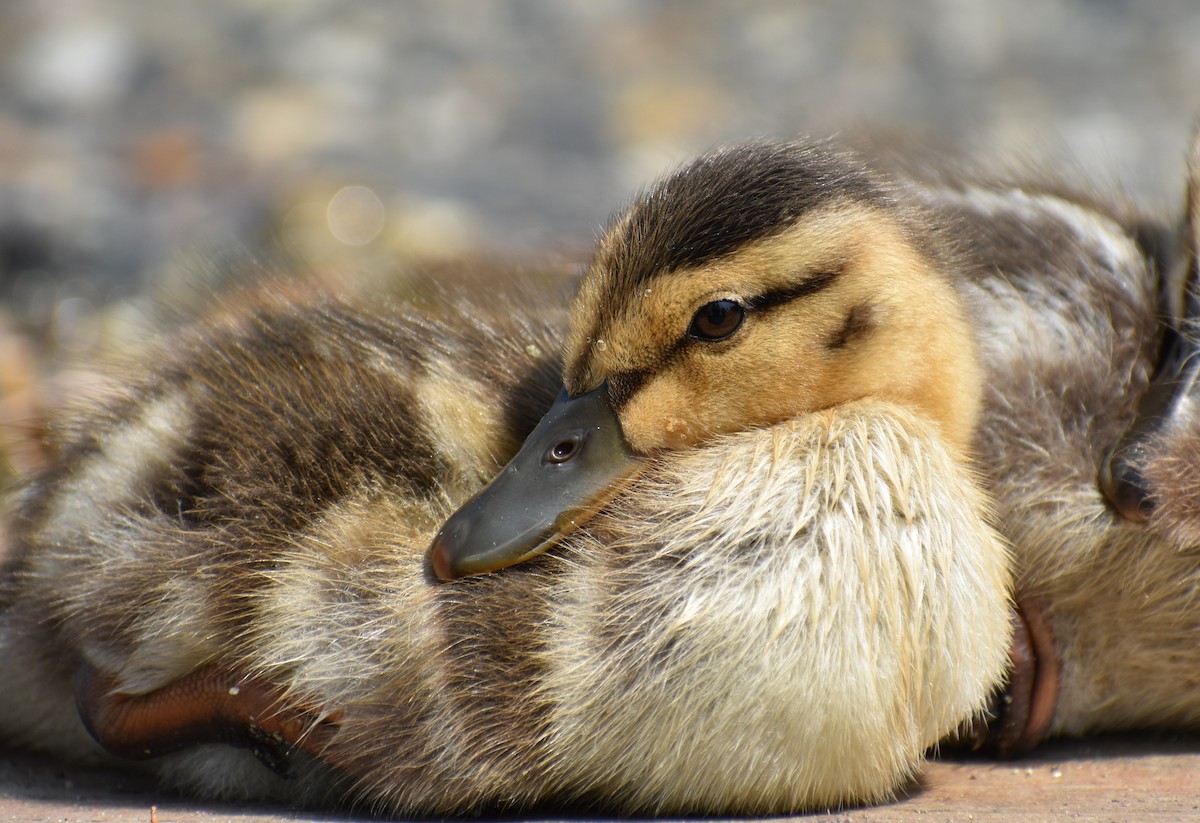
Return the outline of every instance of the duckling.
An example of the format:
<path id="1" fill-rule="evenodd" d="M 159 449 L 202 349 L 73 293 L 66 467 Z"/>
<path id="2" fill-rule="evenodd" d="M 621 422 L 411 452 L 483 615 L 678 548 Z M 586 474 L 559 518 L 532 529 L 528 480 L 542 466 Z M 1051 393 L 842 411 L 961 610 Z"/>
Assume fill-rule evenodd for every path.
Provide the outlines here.
<path id="1" fill-rule="evenodd" d="M 897 201 L 887 187 L 852 158 L 815 147 L 752 143 L 704 158 L 659 184 L 629 209 L 606 234 L 575 301 L 566 345 L 563 394 L 513 464 L 440 533 L 430 553 L 433 570 L 443 579 L 518 562 L 550 546 L 596 506 L 595 492 L 603 493 L 636 464 L 628 457 L 693 446 L 722 434 L 775 424 L 806 414 L 871 399 L 901 405 L 936 423 L 947 445 L 963 458 L 969 453 L 982 399 L 982 373 L 971 328 L 951 275 L 954 265 L 929 231 L 920 204 Z M 587 485 L 581 499 L 560 510 L 557 498 L 547 517 L 528 502 L 528 488 L 543 466 L 549 493 L 562 495 L 567 472 Z M 526 524 L 510 513 L 519 507 L 540 522 Z M 498 529 L 524 530 L 511 546 Z M 611 430 L 607 443 L 591 444 Z"/>
<path id="2" fill-rule="evenodd" d="M 57 461 L 19 493 L 0 595 L 4 738 L 74 756 L 103 757 L 84 725 L 108 752 L 147 756 L 165 780 L 209 794 L 362 801 L 396 814 L 439 814 L 582 803 L 621 813 L 776 813 L 887 799 L 914 776 L 926 750 L 984 712 L 1002 683 L 1013 698 L 1012 748 L 1092 728 L 1195 722 L 1196 622 L 1188 618 L 1197 565 L 1155 518 L 1133 524 L 1107 505 L 1096 480 L 1106 451 L 1132 423 L 1159 353 L 1157 226 L 1130 211 L 1048 187 L 896 168 L 829 143 L 758 143 L 708 154 L 649 189 L 607 230 L 566 319 L 559 294 L 515 284 L 395 305 L 358 297 L 299 298 L 270 291 L 236 302 L 150 359 L 155 371 L 62 430 Z M 562 377 L 546 366 L 565 339 Z"/>
<path id="3" fill-rule="evenodd" d="M 611 489 L 634 462 L 613 457 L 689 447 L 718 435 L 778 423 L 804 414 L 871 398 L 907 406 L 937 423 L 951 449 L 967 454 L 983 393 L 976 344 L 939 250 L 918 246 L 923 219 L 916 205 L 897 204 L 884 185 L 843 155 L 794 145 L 750 144 L 706 158 L 664 181 L 631 208 L 606 235 L 575 302 L 567 345 L 563 395 L 517 460 L 473 505 L 449 522 L 430 551 L 434 572 L 445 578 L 526 558 L 550 545 L 597 504 L 595 494 Z M 538 466 L 547 466 L 545 494 L 563 495 L 565 472 L 588 484 L 578 503 L 542 515 L 529 501 L 528 488 Z M 506 537 L 485 532 L 488 523 L 537 535 L 531 546 L 523 533 L 510 549 Z M 607 462 L 602 471 L 577 465 L 598 456 Z M 519 507 L 540 522 L 524 523 L 511 513 Z M 619 432 L 603 445 L 588 442 L 608 431 Z M 518 478 L 516 496 L 507 495 L 507 478 Z"/>
<path id="4" fill-rule="evenodd" d="M 313 802 L 347 794 L 402 814 L 587 801 L 624 809 L 778 808 L 881 798 L 911 775 L 925 747 L 973 713 L 1003 668 L 1007 631 L 1004 548 L 979 515 L 983 502 L 927 423 L 912 415 L 871 409 L 732 436 L 724 447 L 692 450 L 652 468 L 616 505 L 575 535 L 575 555 L 549 555 L 509 573 L 430 585 L 423 553 L 439 522 L 483 478 L 454 479 L 516 449 L 505 437 L 534 423 L 504 409 L 543 409 L 557 384 L 528 351 L 548 344 L 545 311 L 500 330 L 486 321 L 486 306 L 467 302 L 439 331 L 438 353 L 407 352 L 401 366 L 379 359 L 424 338 L 389 316 L 386 325 L 356 305 L 351 326 L 340 304 L 274 306 L 223 319 L 162 360 L 161 373 L 135 392 L 137 415 L 115 403 L 87 426 L 99 442 L 63 458 L 62 475 L 27 494 L 5 617 L 6 658 L 23 664 L 3 675 L 12 700 L 1 721 L 8 737 L 61 750 L 93 751 L 77 721 L 67 737 L 72 700 L 105 750 L 127 757 L 152 755 L 165 780 L 212 795 L 288 797 L 298 784 Z M 227 747 L 172 751 L 213 742 L 235 743 L 301 780 L 283 783 Z M 436 431 L 437 450 L 423 452 L 414 421 L 462 403 Z M 352 450 L 360 476 L 303 471 Z M 313 440 L 327 429 L 335 443 L 317 464 Z M 458 362 L 486 364 L 487 379 L 448 368 Z M 992 619 L 967 620 L 980 600 L 991 603 Z M 380 384 L 408 387 L 379 403 Z M 745 516 L 730 520 L 730 501 L 744 501 Z M 237 410 L 244 424 L 214 424 Z M 472 399 L 466 388 L 488 388 L 489 396 Z M 304 378 L 289 395 L 281 382 Z"/>

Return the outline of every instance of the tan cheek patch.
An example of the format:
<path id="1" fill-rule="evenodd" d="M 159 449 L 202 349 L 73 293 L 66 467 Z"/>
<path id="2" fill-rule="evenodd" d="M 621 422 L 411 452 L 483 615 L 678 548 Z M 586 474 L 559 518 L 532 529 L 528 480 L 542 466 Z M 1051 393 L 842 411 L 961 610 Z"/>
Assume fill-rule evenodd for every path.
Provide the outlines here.
<path id="1" fill-rule="evenodd" d="M 629 401 L 620 416 L 630 445 L 640 452 L 691 447 L 718 434 L 733 432 L 772 424 L 830 403 L 821 393 L 830 364 L 824 348 L 825 330 L 810 329 L 808 324 L 780 326 L 776 318 L 765 327 L 747 331 L 751 336 L 729 351 L 707 351 L 702 343 L 692 347 L 668 368 L 651 378 Z"/>
<path id="2" fill-rule="evenodd" d="M 663 449 L 680 449 L 695 445 L 705 434 L 697 412 L 699 399 L 694 397 L 692 389 L 672 375 L 661 375 L 643 387 L 618 414 L 627 441 L 634 452 L 645 453 Z"/>

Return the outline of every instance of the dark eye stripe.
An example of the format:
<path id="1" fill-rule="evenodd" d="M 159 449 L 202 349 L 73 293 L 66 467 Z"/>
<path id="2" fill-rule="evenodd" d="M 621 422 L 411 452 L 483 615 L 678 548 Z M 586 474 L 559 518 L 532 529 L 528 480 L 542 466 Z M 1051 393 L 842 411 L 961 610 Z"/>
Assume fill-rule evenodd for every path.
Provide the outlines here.
<path id="1" fill-rule="evenodd" d="M 686 347 L 698 341 L 686 334 L 658 357 L 653 364 L 642 368 L 614 373 L 608 376 L 610 401 L 615 409 L 619 410 L 640 390 L 653 373 L 664 368 L 679 356 Z M 817 293 L 832 284 L 841 274 L 841 268 L 821 272 L 793 287 L 765 293 L 745 301 L 746 309 L 759 311 L 771 309 L 799 298 Z"/>
<path id="2" fill-rule="evenodd" d="M 619 411 L 645 383 L 653 372 L 650 368 L 620 372 L 610 375 L 607 379 L 609 387 L 609 395 L 610 403 L 615 410 Z M 674 354 L 674 350 L 669 354 Z"/>
<path id="3" fill-rule="evenodd" d="M 800 298 L 814 294 L 828 287 L 840 277 L 841 269 L 832 269 L 819 273 L 792 287 L 765 293 L 749 299 L 746 304 L 751 310 L 768 310 Z"/>

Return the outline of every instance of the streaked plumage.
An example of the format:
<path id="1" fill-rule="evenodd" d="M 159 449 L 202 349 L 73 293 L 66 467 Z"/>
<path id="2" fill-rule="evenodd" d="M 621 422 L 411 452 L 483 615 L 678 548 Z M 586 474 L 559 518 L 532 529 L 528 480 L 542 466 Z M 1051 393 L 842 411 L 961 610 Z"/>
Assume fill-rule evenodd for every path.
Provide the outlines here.
<path id="1" fill-rule="evenodd" d="M 167 779 L 206 793 L 362 800 L 401 815 L 583 803 L 620 813 L 771 813 L 886 799 L 918 771 L 925 750 L 984 712 L 1008 673 L 1011 599 L 1040 604 L 1063 666 L 1049 732 L 1195 723 L 1200 709 L 1195 532 L 1182 489 L 1196 438 L 1188 427 L 1142 467 L 1159 504 L 1145 525 L 1122 520 L 1098 490 L 1100 464 L 1131 423 L 1159 356 L 1167 230 L 1126 208 L 1044 186 L 899 169 L 835 145 L 753 143 L 704 157 L 651 188 L 611 225 L 573 303 L 545 281 L 441 286 L 410 302 L 359 294 L 297 296 L 266 286 L 233 301 L 147 358 L 152 371 L 59 429 L 55 462 L 18 493 L 0 603 L 0 726 L 5 738 L 67 756 L 101 756 L 74 713 L 76 679 L 87 703 L 108 692 L 171 695 L 176 681 L 279 698 L 282 718 L 255 727 L 312 728 L 309 737 L 272 742 L 243 727 L 226 732 L 305 778 L 283 782 L 236 748 L 203 745 L 150 762 Z M 641 468 L 607 505 L 545 554 L 501 572 L 435 583 L 425 553 L 441 522 L 510 458 L 559 389 L 578 395 L 604 385 Z M 746 310 L 734 333 L 704 341 L 688 334 L 699 308 L 724 300 Z"/>

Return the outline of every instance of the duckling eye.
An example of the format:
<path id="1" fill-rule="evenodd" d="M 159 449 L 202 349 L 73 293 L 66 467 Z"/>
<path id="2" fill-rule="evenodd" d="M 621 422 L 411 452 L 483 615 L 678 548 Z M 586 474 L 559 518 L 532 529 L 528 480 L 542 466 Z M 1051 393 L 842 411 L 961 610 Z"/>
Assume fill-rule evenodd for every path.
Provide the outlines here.
<path id="1" fill-rule="evenodd" d="M 727 338 L 739 329 L 745 317 L 745 309 L 737 302 L 728 298 L 707 303 L 696 312 L 688 331 L 689 337 L 709 341 L 715 341 Z"/>

